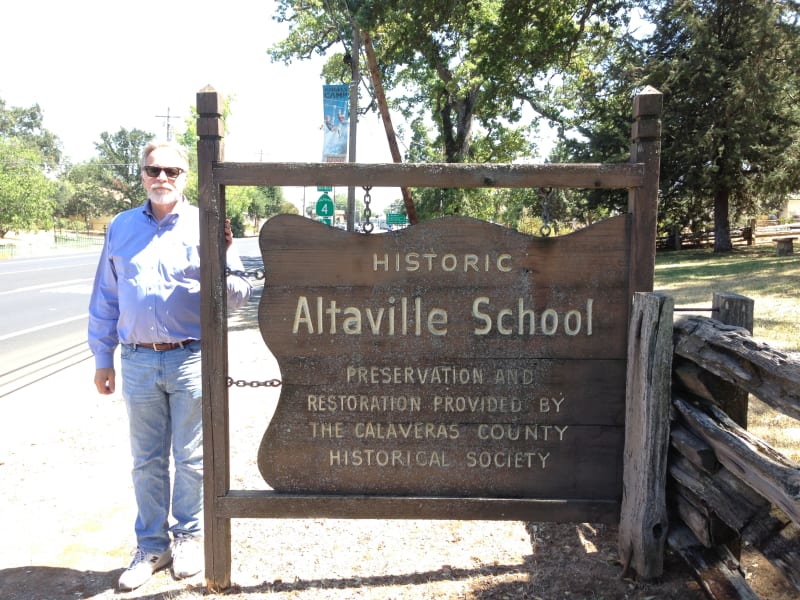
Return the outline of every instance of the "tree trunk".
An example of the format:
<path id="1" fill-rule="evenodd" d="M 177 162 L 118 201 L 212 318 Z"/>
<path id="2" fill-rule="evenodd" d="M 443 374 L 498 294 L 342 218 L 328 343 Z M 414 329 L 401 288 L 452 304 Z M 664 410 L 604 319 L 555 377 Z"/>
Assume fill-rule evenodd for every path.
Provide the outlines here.
<path id="1" fill-rule="evenodd" d="M 716 191 L 714 199 L 714 253 L 730 252 L 733 248 L 730 236 L 729 207 L 730 190 L 726 186 Z"/>

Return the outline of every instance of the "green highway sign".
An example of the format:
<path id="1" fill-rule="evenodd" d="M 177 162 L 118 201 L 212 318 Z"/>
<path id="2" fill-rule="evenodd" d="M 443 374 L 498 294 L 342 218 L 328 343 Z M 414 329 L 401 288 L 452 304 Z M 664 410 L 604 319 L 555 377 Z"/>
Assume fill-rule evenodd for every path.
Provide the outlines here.
<path id="1" fill-rule="evenodd" d="M 334 213 L 334 204 L 332 198 L 327 194 L 323 193 L 319 198 L 316 204 L 316 215 L 324 217 L 333 217 Z"/>
<path id="2" fill-rule="evenodd" d="M 317 186 L 317 191 L 322 192 L 331 192 L 333 188 L 331 187 L 333 186 Z"/>
<path id="3" fill-rule="evenodd" d="M 386 223 L 393 225 L 403 225 L 408 223 L 406 215 L 402 213 L 386 213 Z"/>

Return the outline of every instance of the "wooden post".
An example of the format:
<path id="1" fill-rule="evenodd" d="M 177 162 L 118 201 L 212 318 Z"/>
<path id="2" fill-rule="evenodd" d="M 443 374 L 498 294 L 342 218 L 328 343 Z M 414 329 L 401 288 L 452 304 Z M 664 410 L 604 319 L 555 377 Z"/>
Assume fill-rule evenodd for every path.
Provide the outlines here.
<path id="1" fill-rule="evenodd" d="M 732 293 L 714 293 L 712 301 L 712 308 L 715 319 L 725 324 L 746 328 L 752 336 L 754 324 L 754 301 L 748 297 Z M 715 377 L 716 383 L 711 390 L 721 407 L 735 423 L 743 428 L 747 429 L 748 393 L 737 386 Z"/>
<path id="2" fill-rule="evenodd" d="M 635 574 L 645 580 L 660 576 L 663 570 L 664 546 L 668 530 L 666 499 L 667 458 L 669 446 L 669 423 L 672 359 L 673 298 L 661 294 L 635 293 L 629 331 L 626 395 L 625 444 L 623 470 L 623 490 L 618 543 L 625 576 Z"/>
<path id="3" fill-rule="evenodd" d="M 645 178 L 642 185 L 629 190 L 628 212 L 632 214 L 632 228 L 630 262 L 630 293 L 653 291 L 656 244 L 656 232 L 661 144 L 660 140 L 663 97 L 661 93 L 649 86 L 634 98 L 633 109 L 632 142 L 630 162 L 645 164 Z"/>
<path id="4" fill-rule="evenodd" d="M 213 181 L 212 164 L 223 161 L 223 147 L 222 96 L 209 86 L 197 92 L 198 174 L 198 202 L 200 210 L 201 286 L 203 292 L 201 302 L 204 468 L 205 575 L 207 586 L 214 591 L 229 587 L 231 572 L 231 528 L 229 519 L 218 517 L 216 513 L 216 499 L 225 496 L 230 486 L 227 345 L 226 247 L 224 240 L 225 201 L 224 188 Z"/>

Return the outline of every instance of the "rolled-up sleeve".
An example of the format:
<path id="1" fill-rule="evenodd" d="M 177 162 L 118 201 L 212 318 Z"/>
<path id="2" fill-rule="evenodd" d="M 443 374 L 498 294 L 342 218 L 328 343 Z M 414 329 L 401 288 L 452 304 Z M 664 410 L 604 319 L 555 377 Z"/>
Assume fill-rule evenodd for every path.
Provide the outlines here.
<path id="1" fill-rule="evenodd" d="M 252 286 L 248 280 L 244 277 L 231 273 L 226 277 L 227 291 L 227 305 L 229 310 L 234 310 L 243 306 L 248 302 L 252 292 Z M 244 267 L 237 251 L 232 247 L 227 249 L 227 254 L 226 258 L 227 266 L 230 271 L 244 271 Z"/>

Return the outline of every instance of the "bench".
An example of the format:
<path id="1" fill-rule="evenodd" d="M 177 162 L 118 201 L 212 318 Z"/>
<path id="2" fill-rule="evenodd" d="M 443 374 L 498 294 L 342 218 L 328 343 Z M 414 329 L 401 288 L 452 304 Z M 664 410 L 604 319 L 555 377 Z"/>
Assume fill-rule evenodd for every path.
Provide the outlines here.
<path id="1" fill-rule="evenodd" d="M 793 241 L 798 238 L 794 237 L 783 237 L 781 238 L 773 238 L 773 241 L 776 242 L 776 256 L 785 256 L 793 254 Z"/>

